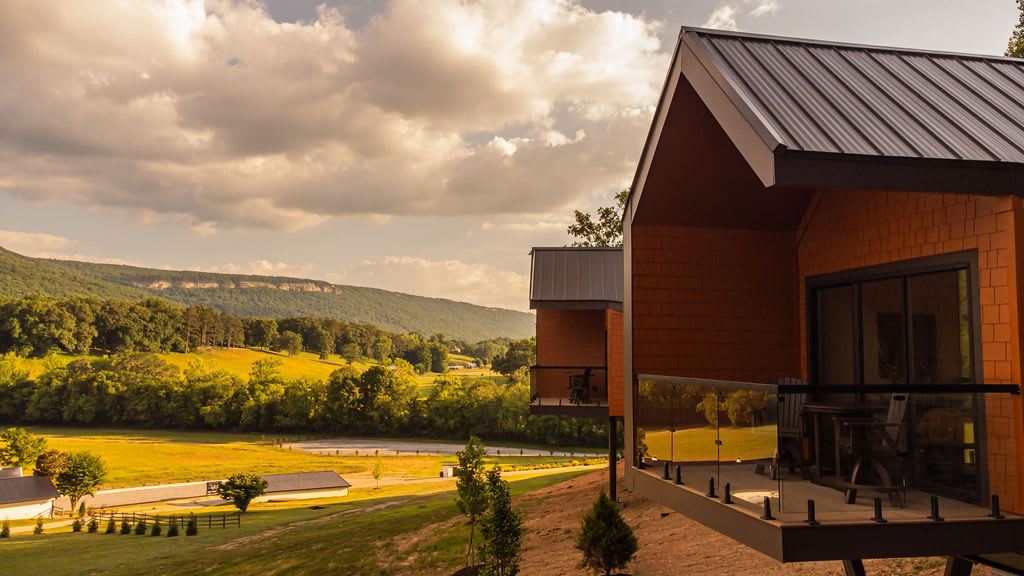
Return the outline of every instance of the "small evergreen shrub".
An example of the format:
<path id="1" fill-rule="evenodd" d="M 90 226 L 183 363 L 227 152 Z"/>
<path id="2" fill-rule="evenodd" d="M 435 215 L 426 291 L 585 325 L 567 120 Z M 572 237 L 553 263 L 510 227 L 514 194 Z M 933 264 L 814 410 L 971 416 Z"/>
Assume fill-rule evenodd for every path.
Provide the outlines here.
<path id="1" fill-rule="evenodd" d="M 78 509 L 78 513 L 79 517 L 84 517 L 86 509 L 84 499 L 80 504 Z"/>
<path id="2" fill-rule="evenodd" d="M 158 521 L 157 523 L 154 523 L 150 532 L 151 537 L 152 536 L 160 536 L 162 533 L 162 529 Z"/>
<path id="3" fill-rule="evenodd" d="M 93 516 L 88 523 L 87 531 L 90 533 L 97 533 L 99 526 L 99 521 Z"/>
<path id="4" fill-rule="evenodd" d="M 583 552 L 582 568 L 590 568 L 607 576 L 614 570 L 625 567 L 638 549 L 637 539 L 629 526 L 623 519 L 615 503 L 602 490 L 591 510 L 585 515 L 581 529 L 578 534 L 575 547 Z"/>
<path id="5" fill-rule="evenodd" d="M 178 523 L 177 519 L 171 518 L 169 526 L 167 536 L 170 537 L 175 537 L 179 535 Z"/>
<path id="6" fill-rule="evenodd" d="M 81 532 L 82 528 L 82 523 L 80 519 L 79 518 L 75 518 L 72 524 L 72 531 L 75 532 Z"/>
<path id="7" fill-rule="evenodd" d="M 186 536 L 193 536 L 198 534 L 198 523 L 196 515 L 193 512 L 190 516 L 186 529 Z"/>
<path id="8" fill-rule="evenodd" d="M 146 523 L 144 519 L 140 519 L 137 523 L 133 532 L 137 535 L 145 535 L 146 531 L 147 531 L 147 527 Z"/>
<path id="9" fill-rule="evenodd" d="M 33 532 L 33 534 L 40 534 L 44 533 L 43 522 L 42 518 L 37 518 L 37 519 Z"/>
<path id="10" fill-rule="evenodd" d="M 10 530 L 9 521 L 5 520 L 0 528 L 0 538 L 10 538 Z"/>
<path id="11" fill-rule="evenodd" d="M 131 527 L 126 519 L 122 519 L 121 527 L 120 530 L 120 534 L 126 535 L 131 533 Z"/>

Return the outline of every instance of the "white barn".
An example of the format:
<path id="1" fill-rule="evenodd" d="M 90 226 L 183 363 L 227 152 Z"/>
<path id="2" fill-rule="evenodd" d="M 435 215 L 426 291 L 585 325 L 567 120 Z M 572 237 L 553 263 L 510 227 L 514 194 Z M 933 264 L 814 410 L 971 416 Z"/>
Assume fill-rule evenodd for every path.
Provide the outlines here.
<path id="1" fill-rule="evenodd" d="M 58 493 L 49 477 L 36 476 L 12 477 L 0 478 L 0 520 L 6 520 L 29 519 L 39 517 L 52 518 L 54 503 Z"/>

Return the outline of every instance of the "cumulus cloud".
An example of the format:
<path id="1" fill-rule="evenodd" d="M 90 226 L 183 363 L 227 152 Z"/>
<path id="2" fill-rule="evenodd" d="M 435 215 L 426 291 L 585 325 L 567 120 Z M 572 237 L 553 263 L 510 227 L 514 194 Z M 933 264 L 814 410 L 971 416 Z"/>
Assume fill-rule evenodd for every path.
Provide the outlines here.
<path id="1" fill-rule="evenodd" d="M 282 276 L 298 278 L 308 278 L 314 269 L 313 264 L 308 262 L 296 265 L 284 262 L 273 262 L 266 260 L 256 260 L 241 265 L 230 263 L 205 267 L 193 267 L 189 269 L 195 271 L 268 276 Z"/>
<path id="2" fill-rule="evenodd" d="M 339 217 L 385 219 L 392 215 L 495 214 L 537 214 L 564 209 L 593 190 L 613 187 L 632 175 L 669 57 L 660 51 L 660 25 L 626 13 L 589 11 L 574 0 L 398 0 L 357 30 L 346 23 L 343 12 L 323 6 L 312 21 L 276 23 L 258 2 L 175 0 L 124 3 L 117 0 L 35 2 L 14 0 L 0 3 L 0 190 L 27 201 L 64 200 L 180 222 L 202 235 L 226 228 L 294 230 Z M 557 127 L 574 125 L 570 134 Z"/>
<path id="3" fill-rule="evenodd" d="M 746 6 L 753 6 L 748 13 L 751 16 L 756 18 L 767 15 L 773 14 L 779 10 L 780 6 L 778 0 L 745 0 Z"/>
<path id="4" fill-rule="evenodd" d="M 456 260 L 434 260 L 405 256 L 388 256 L 378 261 L 365 261 L 348 269 L 326 275 L 332 282 L 371 286 L 425 296 L 468 302 L 480 305 L 522 310 L 528 309 L 528 280 L 525 275 L 499 269 L 487 264 L 471 264 Z"/>
<path id="5" fill-rule="evenodd" d="M 736 15 L 736 7 L 729 5 L 722 5 L 715 9 L 703 25 L 703 27 L 724 30 L 737 30 Z"/>
<path id="6" fill-rule="evenodd" d="M 66 237 L 43 233 L 31 233 L 7 230 L 0 230 L 0 246 L 26 256 L 37 257 L 51 257 L 70 244 L 71 240 Z"/>

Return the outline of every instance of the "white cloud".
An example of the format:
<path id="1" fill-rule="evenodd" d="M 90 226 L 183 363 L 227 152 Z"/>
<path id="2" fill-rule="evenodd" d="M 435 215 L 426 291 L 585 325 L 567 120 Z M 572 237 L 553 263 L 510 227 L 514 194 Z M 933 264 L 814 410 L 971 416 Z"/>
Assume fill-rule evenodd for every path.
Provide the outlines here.
<path id="1" fill-rule="evenodd" d="M 26 256 L 49 258 L 71 244 L 71 240 L 66 237 L 43 233 L 33 233 L 5 230 L 0 230 L 0 246 Z"/>
<path id="2" fill-rule="evenodd" d="M 703 27 L 724 30 L 737 30 L 736 15 L 736 9 L 733 5 L 722 5 L 715 9 L 703 25 Z"/>
<path id="3" fill-rule="evenodd" d="M 309 278 L 314 269 L 313 264 L 308 262 L 296 265 L 283 262 L 273 262 L 266 260 L 254 260 L 240 265 L 231 263 L 206 267 L 193 267 L 189 269 L 196 271 L 269 276 L 282 276 L 298 278 Z"/>
<path id="4" fill-rule="evenodd" d="M 434 260 L 405 256 L 388 256 L 378 261 L 365 261 L 348 269 L 325 275 L 333 282 L 369 286 L 425 296 L 444 298 L 481 305 L 523 310 L 528 309 L 528 280 L 525 275 L 499 269 L 487 264 L 471 264 L 455 260 Z"/>
<path id="5" fill-rule="evenodd" d="M 747 6 L 752 6 L 748 14 L 755 18 L 776 13 L 780 9 L 780 4 L 778 0 L 744 0 Z"/>
<path id="6" fill-rule="evenodd" d="M 85 205 L 179 221 L 201 236 L 226 228 L 295 230 L 340 217 L 384 220 L 393 215 L 445 215 L 457 205 L 462 214 L 539 214 L 563 209 L 594 190 L 609 188 L 632 174 L 669 59 L 660 46 L 660 25 L 626 13 L 589 11 L 574 0 L 397 0 L 357 32 L 348 26 L 342 12 L 321 6 L 314 21 L 278 24 L 256 2 L 177 0 L 126 3 L 114 0 L 40 2 L 13 0 L 0 4 L 0 190 L 29 202 L 65 198 Z M 572 135 L 555 129 L 560 125 L 575 126 Z"/>

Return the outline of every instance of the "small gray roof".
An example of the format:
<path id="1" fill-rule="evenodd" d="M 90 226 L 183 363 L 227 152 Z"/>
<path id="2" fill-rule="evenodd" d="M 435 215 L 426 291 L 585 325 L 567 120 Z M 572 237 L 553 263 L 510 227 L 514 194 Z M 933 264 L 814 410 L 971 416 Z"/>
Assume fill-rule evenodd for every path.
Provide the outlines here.
<path id="1" fill-rule="evenodd" d="M 758 131 L 770 149 L 897 158 L 976 161 L 998 163 L 1024 163 L 1024 59 L 927 52 L 903 49 L 831 43 L 684 27 L 684 35 L 697 50 L 698 56 L 721 82 L 727 84 L 731 99 L 750 123 L 760 124 Z"/>
<path id="2" fill-rule="evenodd" d="M 334 471 L 323 471 L 261 475 L 268 483 L 265 493 L 289 492 L 294 491 L 319 489 L 346 488 L 352 485 Z"/>
<path id="3" fill-rule="evenodd" d="M 0 479 L 0 504 L 6 504 L 55 498 L 59 496 L 50 478 L 41 476 L 26 476 L 24 477 L 6 478 Z"/>
<path id="4" fill-rule="evenodd" d="M 533 248 L 531 252 L 532 258 L 530 292 L 531 308 L 570 308 L 593 309 L 609 308 L 621 310 L 623 298 L 623 248 L 602 248 L 564 247 L 560 248 Z"/>

